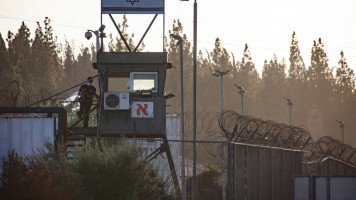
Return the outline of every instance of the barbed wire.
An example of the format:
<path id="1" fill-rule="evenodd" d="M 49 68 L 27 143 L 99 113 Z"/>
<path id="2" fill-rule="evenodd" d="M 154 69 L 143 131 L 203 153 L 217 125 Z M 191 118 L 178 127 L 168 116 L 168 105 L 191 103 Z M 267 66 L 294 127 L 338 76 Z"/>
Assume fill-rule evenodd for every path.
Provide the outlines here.
<path id="1" fill-rule="evenodd" d="M 307 155 L 305 159 L 309 162 L 313 162 L 314 161 L 321 162 L 326 158 L 330 158 L 330 157 L 344 162 L 353 166 L 356 166 L 356 149 L 350 146 L 351 145 L 344 144 L 339 140 L 336 139 L 329 136 L 324 136 L 326 137 L 322 137 L 317 141 L 316 141 L 309 156 L 308 157 Z"/>
<path id="2" fill-rule="evenodd" d="M 270 146 L 277 147 L 292 149 L 307 150 L 312 148 L 313 140 L 309 132 L 305 129 L 301 127 L 291 126 L 282 123 L 278 123 L 273 121 L 265 121 L 258 118 L 254 118 L 250 116 L 243 116 L 233 111 L 225 111 L 219 120 L 219 125 L 225 134 L 226 138 L 231 138 L 233 142 L 245 143 L 249 144 Z"/>

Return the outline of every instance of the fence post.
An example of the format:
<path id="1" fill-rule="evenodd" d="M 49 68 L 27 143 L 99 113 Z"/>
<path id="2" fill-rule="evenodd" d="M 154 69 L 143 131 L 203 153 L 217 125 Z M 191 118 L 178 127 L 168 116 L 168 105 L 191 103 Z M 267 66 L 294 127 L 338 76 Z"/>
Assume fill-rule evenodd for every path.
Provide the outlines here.
<path id="1" fill-rule="evenodd" d="M 261 157 L 260 153 L 261 155 L 261 150 L 259 146 L 258 149 L 258 199 L 262 200 L 261 199 Z"/>
<path id="2" fill-rule="evenodd" d="M 236 198 L 235 195 L 235 179 L 236 181 L 235 171 L 236 167 L 235 166 L 235 148 L 231 141 L 232 140 L 229 140 L 228 145 L 228 189 L 228 194 L 227 196 L 229 200 L 233 200 Z"/>
<path id="3" fill-rule="evenodd" d="M 282 198 L 280 199 L 284 199 L 284 184 L 285 186 L 284 181 L 284 149 L 280 150 L 282 151 L 281 166 L 282 164 L 281 168 L 282 170 L 281 175 L 282 173 L 281 189 L 281 196 Z"/>
<path id="4" fill-rule="evenodd" d="M 270 149 L 270 192 L 271 198 L 269 199 L 273 199 L 274 195 L 273 197 L 273 161 L 272 150 L 272 146 Z"/>
<path id="5" fill-rule="evenodd" d="M 246 145 L 246 148 L 244 156 L 244 182 L 245 196 L 245 200 L 248 200 L 249 195 L 248 192 L 248 145 Z"/>

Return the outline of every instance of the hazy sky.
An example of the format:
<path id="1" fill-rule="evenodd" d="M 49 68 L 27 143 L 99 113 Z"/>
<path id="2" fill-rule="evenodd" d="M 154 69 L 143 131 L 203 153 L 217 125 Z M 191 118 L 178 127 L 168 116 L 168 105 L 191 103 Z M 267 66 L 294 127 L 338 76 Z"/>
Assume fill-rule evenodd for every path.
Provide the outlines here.
<path id="1" fill-rule="evenodd" d="M 264 60 L 273 58 L 273 53 L 277 55 L 278 60 L 285 58 L 288 65 L 289 51 L 292 33 L 296 32 L 303 58 L 307 66 L 309 66 L 313 41 L 321 37 L 328 57 L 330 67 L 336 66 L 340 56 L 340 51 L 343 50 L 349 66 L 356 71 L 356 28 L 355 24 L 356 14 L 356 1 L 352 0 L 252 0 L 245 1 L 232 0 L 197 0 L 198 6 L 198 49 L 212 51 L 216 37 L 220 37 L 223 45 L 228 51 L 234 53 L 235 57 L 240 60 L 242 55 L 244 44 L 248 44 L 258 71 L 261 72 Z M 22 20 L 28 25 L 33 36 L 36 26 L 35 21 L 43 22 L 46 16 L 50 17 L 54 28 L 54 32 L 61 43 L 66 39 L 72 42 L 77 46 L 88 46 L 95 42 L 94 38 L 89 41 L 85 39 L 84 34 L 87 29 L 97 29 L 100 25 L 100 0 L 13 0 L 0 0 L 0 32 L 5 40 L 8 30 L 16 33 Z M 193 1 L 166 0 L 165 31 L 167 35 L 174 19 L 179 19 L 183 22 L 184 31 L 192 43 L 193 39 Z M 145 40 L 147 51 L 162 51 L 163 21 L 163 16 L 159 15 Z M 129 31 L 135 33 L 137 42 L 154 16 L 153 15 L 129 15 Z M 108 16 L 104 15 L 103 22 L 106 26 L 106 32 L 116 34 L 114 27 Z M 114 15 L 116 21 L 122 21 L 122 15 Z"/>

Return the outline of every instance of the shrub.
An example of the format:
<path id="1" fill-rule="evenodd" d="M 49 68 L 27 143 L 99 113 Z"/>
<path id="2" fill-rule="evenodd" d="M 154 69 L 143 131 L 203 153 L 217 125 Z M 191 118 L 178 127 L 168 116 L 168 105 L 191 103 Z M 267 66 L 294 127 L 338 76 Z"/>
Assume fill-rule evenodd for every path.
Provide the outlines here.
<path id="1" fill-rule="evenodd" d="M 130 144 L 126 139 L 117 144 L 104 143 L 100 146 L 96 143 L 79 149 L 75 152 L 72 160 L 68 160 L 60 147 L 55 150 L 52 145 L 46 144 L 47 150 L 39 151 L 31 157 L 21 158 L 13 151 L 8 152 L 8 159 L 3 162 L 3 170 L 1 179 L 0 194 L 1 199 L 8 200 L 50 200 L 70 199 L 81 200 L 95 200 L 128 199 L 133 200 L 148 199 L 172 199 L 175 197 L 169 194 L 166 183 L 151 166 L 149 162 L 141 158 L 141 151 Z"/>
<path id="2" fill-rule="evenodd" d="M 79 200 L 90 199 L 90 197 L 85 190 L 81 189 L 81 184 L 77 176 L 69 170 L 67 161 L 64 159 L 63 154 L 54 151 L 51 147 L 48 152 L 42 151 L 33 156 L 24 158 L 19 157 L 18 154 L 13 151 L 8 152 L 8 160 L 3 162 L 3 168 L 0 191 L 0 196 L 5 200 L 45 200 L 49 199 L 54 200 L 68 199 L 69 200 L 73 199 Z"/>
<path id="3" fill-rule="evenodd" d="M 207 170 L 202 171 L 201 173 L 197 175 L 197 181 L 198 185 L 197 192 L 198 199 L 205 200 L 217 200 L 222 199 L 222 191 L 221 174 L 216 166 L 209 166 Z M 192 177 L 187 178 L 187 197 L 188 199 L 192 199 Z"/>
<path id="4" fill-rule="evenodd" d="M 106 142 L 104 142 L 100 149 L 97 143 L 82 149 L 75 154 L 75 161 L 76 173 L 80 174 L 81 179 L 84 186 L 94 200 L 98 199 L 120 199 L 124 200 L 143 199 L 170 199 L 174 197 L 168 194 L 167 185 L 165 182 L 152 167 L 148 162 L 140 158 L 141 156 L 141 151 L 132 145 L 128 141 L 124 140 L 119 143 L 110 145 Z"/>

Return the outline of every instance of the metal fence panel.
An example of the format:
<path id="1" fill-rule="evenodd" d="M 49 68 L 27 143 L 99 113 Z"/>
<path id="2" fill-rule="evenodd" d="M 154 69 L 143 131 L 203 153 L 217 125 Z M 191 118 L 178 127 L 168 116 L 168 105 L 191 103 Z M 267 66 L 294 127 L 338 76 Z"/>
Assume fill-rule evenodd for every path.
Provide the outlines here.
<path id="1" fill-rule="evenodd" d="M 248 175 L 247 173 L 248 179 L 248 199 L 250 200 L 254 200 L 259 198 L 259 177 L 260 179 L 259 172 L 259 148 L 246 146 L 247 156 L 247 169 Z"/>
<path id="2" fill-rule="evenodd" d="M 327 200 L 328 195 L 327 192 L 327 177 L 315 177 L 315 196 L 316 200 Z"/>
<path id="3" fill-rule="evenodd" d="M 235 184 L 236 188 L 235 187 L 236 197 L 238 199 L 245 199 L 245 186 L 244 167 L 244 160 L 245 150 L 245 146 L 239 145 L 234 145 L 235 147 L 235 174 L 236 180 Z"/>
<path id="4" fill-rule="evenodd" d="M 286 151 L 282 150 L 283 154 L 283 169 L 281 173 L 282 173 L 283 177 L 283 186 L 282 184 L 283 192 L 283 196 L 282 198 L 286 200 L 289 199 L 291 199 L 292 195 L 292 187 L 293 177 L 293 173 L 292 171 L 294 167 L 293 164 L 293 155 L 292 151 Z"/>
<path id="5" fill-rule="evenodd" d="M 271 174 L 272 169 L 270 155 L 270 149 L 264 148 L 263 147 L 260 151 L 260 156 L 261 164 L 260 169 L 261 167 L 261 174 L 260 172 L 261 178 L 260 176 L 261 181 L 260 194 L 261 199 L 272 199 L 272 185 L 273 187 L 272 180 L 272 172 Z"/>
<path id="6" fill-rule="evenodd" d="M 338 161 L 337 166 L 337 174 L 340 175 L 346 175 L 346 165 L 342 164 L 344 163 L 339 163 Z"/>
<path id="7" fill-rule="evenodd" d="M 294 180 L 294 200 L 308 200 L 309 198 L 309 188 L 310 186 L 309 181 L 309 177 L 295 177 Z"/>
<path id="8" fill-rule="evenodd" d="M 283 179 L 281 175 L 282 173 L 282 161 L 283 151 L 276 149 L 271 149 L 272 157 L 272 182 L 273 190 L 272 188 L 273 198 L 275 200 L 283 200 L 282 195 L 283 191 L 282 187 L 283 183 Z"/>
<path id="9" fill-rule="evenodd" d="M 294 174 L 297 175 L 302 175 L 303 173 L 303 152 L 299 151 L 295 151 L 294 153 L 293 151 L 293 155 L 294 161 L 293 163 L 294 167 Z"/>
<path id="10" fill-rule="evenodd" d="M 356 178 L 354 177 L 330 177 L 330 199 L 335 200 L 354 199 L 355 199 L 356 195 Z"/>

